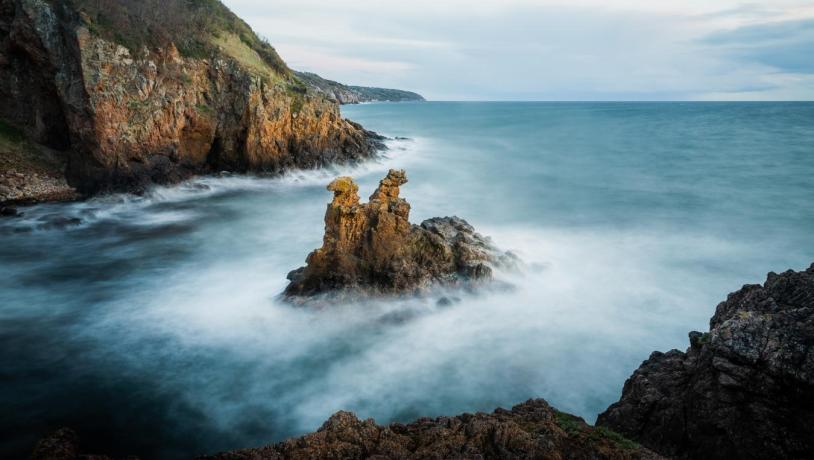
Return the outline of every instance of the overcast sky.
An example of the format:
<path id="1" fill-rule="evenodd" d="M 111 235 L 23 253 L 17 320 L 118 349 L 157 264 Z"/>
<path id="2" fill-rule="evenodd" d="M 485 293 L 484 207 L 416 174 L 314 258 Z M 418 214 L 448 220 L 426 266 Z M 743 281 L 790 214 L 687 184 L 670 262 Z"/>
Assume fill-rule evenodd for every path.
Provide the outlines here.
<path id="1" fill-rule="evenodd" d="M 362 0 L 224 0 L 227 5 L 273 44 L 291 68 L 315 72 L 343 83 L 413 89 L 434 100 L 814 100 L 814 0 Z"/>

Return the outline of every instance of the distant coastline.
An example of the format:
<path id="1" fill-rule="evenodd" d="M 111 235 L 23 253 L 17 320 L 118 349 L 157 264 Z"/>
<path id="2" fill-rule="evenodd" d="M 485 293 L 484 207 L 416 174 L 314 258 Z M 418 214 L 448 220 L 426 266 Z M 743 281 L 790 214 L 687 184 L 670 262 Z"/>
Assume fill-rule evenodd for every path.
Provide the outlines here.
<path id="1" fill-rule="evenodd" d="M 295 75 L 302 81 L 312 89 L 341 104 L 356 104 L 374 102 L 422 102 L 426 99 L 421 95 L 415 92 L 396 89 L 347 85 L 331 80 L 326 79 L 314 73 L 294 71 Z"/>

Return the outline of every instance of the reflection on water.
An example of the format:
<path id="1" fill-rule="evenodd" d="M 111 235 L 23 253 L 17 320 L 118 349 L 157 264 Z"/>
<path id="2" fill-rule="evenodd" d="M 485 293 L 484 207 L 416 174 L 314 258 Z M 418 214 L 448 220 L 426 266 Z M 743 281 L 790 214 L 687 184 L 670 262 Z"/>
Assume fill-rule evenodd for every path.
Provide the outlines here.
<path id="1" fill-rule="evenodd" d="M 624 379 L 653 349 L 686 348 L 689 329 L 704 329 L 716 303 L 745 282 L 761 282 L 767 270 L 801 269 L 814 260 L 814 173 L 814 104 L 474 104 L 429 103 L 367 105 L 345 109 L 346 115 L 388 135 L 413 138 L 394 142 L 386 158 L 354 168 L 292 174 L 276 179 L 228 176 L 199 179 L 176 187 L 158 188 L 143 196 L 114 195 L 79 203 L 42 205 L 26 209 L 24 218 L 0 220 L 0 346 L 0 457 L 20 456 L 48 429 L 65 425 L 77 428 L 99 450 L 171 458 L 262 444 L 317 428 L 334 410 L 349 409 L 382 422 L 495 408 L 538 396 L 590 420 L 618 397 Z M 321 243 L 323 211 L 331 196 L 323 188 L 336 174 L 354 174 L 366 196 L 389 167 L 407 168 L 409 180 L 402 193 L 413 204 L 413 221 L 457 213 L 525 260 L 524 272 L 498 274 L 515 289 L 453 294 L 462 301 L 442 307 L 433 298 L 372 302 L 316 311 L 290 307 L 278 301 L 288 271 L 301 265 L 306 254 Z"/>

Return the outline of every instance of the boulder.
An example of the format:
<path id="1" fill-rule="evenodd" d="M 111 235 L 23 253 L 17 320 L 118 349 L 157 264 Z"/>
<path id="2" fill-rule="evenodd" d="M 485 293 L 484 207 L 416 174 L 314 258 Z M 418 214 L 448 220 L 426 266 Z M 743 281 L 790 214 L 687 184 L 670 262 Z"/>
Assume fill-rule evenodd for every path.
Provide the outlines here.
<path id="1" fill-rule="evenodd" d="M 808 270 L 800 272 L 770 273 L 764 285 L 746 285 L 718 306 L 707 333 L 690 332 L 690 347 L 685 351 L 654 352 L 625 383 L 621 399 L 599 416 L 597 423 L 619 432 L 667 456 L 679 458 L 730 459 L 759 459 L 811 458 L 814 453 L 814 264 Z"/>

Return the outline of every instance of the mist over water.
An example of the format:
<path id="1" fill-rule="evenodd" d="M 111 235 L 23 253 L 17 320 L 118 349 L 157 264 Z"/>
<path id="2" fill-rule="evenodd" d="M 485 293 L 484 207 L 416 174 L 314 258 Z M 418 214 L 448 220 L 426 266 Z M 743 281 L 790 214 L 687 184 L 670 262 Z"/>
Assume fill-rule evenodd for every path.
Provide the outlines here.
<path id="1" fill-rule="evenodd" d="M 58 426 L 73 426 L 87 439 L 97 439 L 89 448 L 154 458 L 181 458 L 228 449 L 262 445 L 316 429 L 334 412 L 343 408 L 382 423 L 508 406 L 536 396 L 591 421 L 619 396 L 624 379 L 654 350 L 685 349 L 689 330 L 705 330 L 717 303 L 745 283 L 763 282 L 766 272 L 806 268 L 814 259 L 814 103 L 639 103 L 426 103 L 344 106 L 344 115 L 388 136 L 402 136 L 382 159 L 351 168 L 295 173 L 276 179 L 231 176 L 202 178 L 174 187 L 159 187 L 142 197 L 115 195 L 79 203 L 42 205 L 24 209 L 24 218 L 0 220 L 0 457 L 24 456 L 39 436 Z M 526 266 L 518 273 L 497 273 L 514 288 L 454 294 L 462 300 L 447 308 L 436 305 L 437 296 L 346 305 L 318 311 L 291 307 L 278 301 L 287 272 L 302 265 L 306 254 L 321 244 L 328 181 L 340 174 L 353 174 L 366 198 L 389 167 L 406 169 L 410 181 L 401 191 L 412 205 L 412 221 L 451 214 L 465 218 L 500 247 L 517 252 Z"/>

